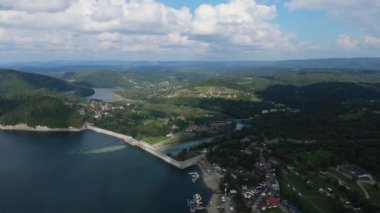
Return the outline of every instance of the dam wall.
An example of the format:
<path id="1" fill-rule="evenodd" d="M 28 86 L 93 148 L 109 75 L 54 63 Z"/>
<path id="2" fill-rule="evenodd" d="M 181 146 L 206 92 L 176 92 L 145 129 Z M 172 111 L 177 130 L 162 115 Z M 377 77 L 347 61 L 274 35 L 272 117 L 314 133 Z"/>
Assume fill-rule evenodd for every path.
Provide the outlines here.
<path id="1" fill-rule="evenodd" d="M 132 146 L 134 146 L 138 147 L 147 152 L 153 155 L 167 163 L 180 169 L 185 169 L 194 165 L 201 159 L 205 157 L 205 155 L 203 154 L 197 156 L 187 160 L 183 161 L 178 161 L 160 152 L 159 152 L 155 149 L 149 144 L 143 141 L 139 141 L 135 139 L 130 136 L 125 135 L 108 130 L 107 130 L 90 125 L 86 125 L 86 128 L 95 132 L 106 135 L 121 139 L 122 140 Z"/>

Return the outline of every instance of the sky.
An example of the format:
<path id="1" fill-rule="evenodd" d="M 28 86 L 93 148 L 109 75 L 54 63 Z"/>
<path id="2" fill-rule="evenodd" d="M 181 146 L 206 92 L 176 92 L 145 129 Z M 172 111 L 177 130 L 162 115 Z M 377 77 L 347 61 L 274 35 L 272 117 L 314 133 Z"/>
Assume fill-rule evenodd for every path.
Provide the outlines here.
<path id="1" fill-rule="evenodd" d="M 245 60 L 275 60 L 344 57 L 380 57 L 380 0 L 208 0 L 54 0 L 0 0 L 0 62 L 66 60 L 142 60 L 155 61 L 210 60 L 214 61 Z"/>

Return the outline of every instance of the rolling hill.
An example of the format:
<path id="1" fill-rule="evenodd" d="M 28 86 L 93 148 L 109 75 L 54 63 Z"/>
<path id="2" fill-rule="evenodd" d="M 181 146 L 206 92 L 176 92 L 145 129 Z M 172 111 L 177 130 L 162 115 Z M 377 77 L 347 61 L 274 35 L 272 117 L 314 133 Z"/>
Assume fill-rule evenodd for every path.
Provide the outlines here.
<path id="1" fill-rule="evenodd" d="M 19 99 L 4 99 L 0 101 L 4 102 L 3 107 L 0 107 L 0 112 L 4 112 L 4 114 L 0 115 L 0 123 L 4 125 L 14 125 L 24 123 L 32 127 L 39 126 L 37 125 L 46 126 L 52 128 L 80 127 L 83 125 L 83 117 L 72 107 L 68 105 L 63 101 L 57 98 L 45 96 L 41 97 L 35 96 L 31 96 L 31 97 Z"/>
<path id="2" fill-rule="evenodd" d="M 45 89 L 50 91 L 59 92 L 76 95 L 82 97 L 91 95 L 95 92 L 90 88 L 84 87 L 71 84 L 63 80 L 43 75 L 38 74 L 28 73 L 11 70 L 0 70 L 0 94 L 6 94 L 8 95 L 28 93 L 41 89 Z"/>

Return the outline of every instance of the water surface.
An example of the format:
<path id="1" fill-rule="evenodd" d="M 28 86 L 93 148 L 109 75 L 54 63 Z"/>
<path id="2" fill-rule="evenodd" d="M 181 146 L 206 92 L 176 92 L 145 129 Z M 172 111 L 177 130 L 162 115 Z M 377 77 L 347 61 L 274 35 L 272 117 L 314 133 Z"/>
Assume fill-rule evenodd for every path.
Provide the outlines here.
<path id="1" fill-rule="evenodd" d="M 92 89 L 96 92 L 92 95 L 87 97 L 87 99 L 96 99 L 101 100 L 107 102 L 112 102 L 119 101 L 123 100 L 123 98 L 115 94 L 114 92 L 118 90 L 117 88 L 94 88 Z"/>
<path id="2" fill-rule="evenodd" d="M 0 212 L 19 213 L 77 213 L 96 212 L 127 213 L 140 213 L 171 212 L 176 213 L 187 212 L 186 199 L 196 192 L 200 193 L 207 199 L 211 193 L 202 182 L 192 183 L 188 172 L 199 169 L 194 167 L 183 171 L 169 165 L 137 148 L 124 144 L 120 140 L 88 131 L 73 133 L 43 133 L 0 131 Z"/>

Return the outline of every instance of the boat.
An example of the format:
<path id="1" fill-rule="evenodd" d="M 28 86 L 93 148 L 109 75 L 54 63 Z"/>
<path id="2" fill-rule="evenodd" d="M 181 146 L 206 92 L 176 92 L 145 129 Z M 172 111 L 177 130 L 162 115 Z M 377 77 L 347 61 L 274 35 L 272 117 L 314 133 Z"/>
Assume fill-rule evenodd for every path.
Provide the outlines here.
<path id="1" fill-rule="evenodd" d="M 192 213 L 196 212 L 196 205 L 194 199 L 190 199 L 192 200 L 188 200 L 188 203 L 189 211 Z"/>
<path id="2" fill-rule="evenodd" d="M 198 179 L 200 176 L 197 172 L 190 172 L 189 174 L 192 178 L 192 182 L 195 183 Z"/>
<path id="3" fill-rule="evenodd" d="M 197 193 L 193 195 L 192 199 L 188 199 L 187 202 L 188 208 L 189 206 L 189 211 L 192 213 L 196 212 L 196 210 L 201 210 L 205 208 L 201 206 L 203 202 L 202 203 L 202 198 L 200 194 Z"/>
<path id="4" fill-rule="evenodd" d="M 196 206 L 200 206 L 203 202 L 202 203 L 202 198 L 200 194 L 198 194 L 198 193 L 194 195 L 194 199 L 196 203 Z"/>

